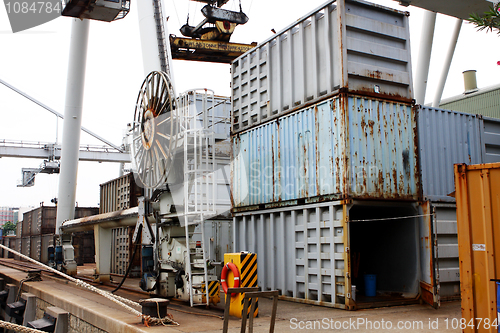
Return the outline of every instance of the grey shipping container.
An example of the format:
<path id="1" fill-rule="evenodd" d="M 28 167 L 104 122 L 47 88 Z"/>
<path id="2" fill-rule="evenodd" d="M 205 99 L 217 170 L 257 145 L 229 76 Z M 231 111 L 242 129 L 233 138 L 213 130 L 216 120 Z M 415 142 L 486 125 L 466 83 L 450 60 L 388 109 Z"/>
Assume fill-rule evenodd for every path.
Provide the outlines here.
<path id="1" fill-rule="evenodd" d="M 414 110 L 410 104 L 344 94 L 335 97 L 238 134 L 232 137 L 233 152 L 232 175 L 232 193 L 233 207 L 266 208 L 278 205 L 292 204 L 347 198 L 417 200 L 421 195 L 417 153 L 416 122 Z"/>
<path id="2" fill-rule="evenodd" d="M 136 184 L 134 177 L 132 173 L 127 174 L 107 182 L 100 185 L 100 201 L 99 214 L 108 213 L 138 206 L 137 198 L 143 195 L 143 189 Z"/>
<path id="3" fill-rule="evenodd" d="M 274 118 L 301 108 L 342 91 L 398 101 L 409 102 L 413 99 L 408 13 L 399 11 L 362 1 L 340 0 L 329 2 L 300 19 L 295 21 L 288 27 L 261 43 L 232 62 L 232 133 L 236 133 Z"/>
<path id="4" fill-rule="evenodd" d="M 482 148 L 484 149 L 483 154 L 483 163 L 491 163 L 500 162 L 500 119 L 493 118 L 483 117 L 483 124 L 481 133 L 482 135 Z"/>
<path id="5" fill-rule="evenodd" d="M 458 163 L 474 164 L 500 162 L 500 119 L 487 118 L 477 115 L 423 106 L 417 106 L 419 156 L 422 174 L 422 187 L 425 198 L 434 202 L 455 202 L 455 198 L 448 195 L 455 191 L 454 182 L 454 173 L 453 164 Z"/>
<path id="6" fill-rule="evenodd" d="M 258 285 L 263 290 L 280 290 L 282 298 L 302 302 L 351 310 L 379 305 L 412 303 L 419 299 L 419 293 L 425 300 L 435 306 L 438 302 L 434 295 L 436 291 L 433 266 L 430 220 L 418 204 L 409 202 L 369 201 L 355 201 L 333 201 L 299 206 L 235 213 L 234 226 L 235 252 L 248 251 L 257 253 L 258 267 Z M 376 297 L 364 297 L 364 274 L 376 275 Z M 357 290 L 355 298 L 352 293 L 354 284 Z M 420 290 L 429 290 L 430 295 Z"/>

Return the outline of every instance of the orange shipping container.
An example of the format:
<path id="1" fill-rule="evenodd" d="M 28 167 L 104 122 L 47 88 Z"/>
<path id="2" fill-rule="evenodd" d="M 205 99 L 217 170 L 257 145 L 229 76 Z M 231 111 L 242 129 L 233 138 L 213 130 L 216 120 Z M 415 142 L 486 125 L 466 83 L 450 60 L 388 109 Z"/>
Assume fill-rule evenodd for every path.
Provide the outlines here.
<path id="1" fill-rule="evenodd" d="M 497 315 L 496 284 L 495 280 L 500 279 L 500 163 L 470 165 L 455 164 L 455 182 L 457 210 L 457 221 L 460 267 L 460 275 L 462 306 L 462 322 L 465 322 L 466 326 L 463 332 L 497 332 L 498 319 Z"/>

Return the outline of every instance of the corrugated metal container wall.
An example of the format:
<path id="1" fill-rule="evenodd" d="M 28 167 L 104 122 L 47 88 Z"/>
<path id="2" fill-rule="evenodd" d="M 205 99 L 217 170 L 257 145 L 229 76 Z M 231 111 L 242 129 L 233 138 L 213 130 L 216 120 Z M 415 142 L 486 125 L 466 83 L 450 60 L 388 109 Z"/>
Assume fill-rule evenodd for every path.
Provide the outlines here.
<path id="1" fill-rule="evenodd" d="M 89 216 L 98 215 L 99 213 L 99 208 L 97 207 L 76 207 L 75 210 L 75 219 L 76 219 Z"/>
<path id="2" fill-rule="evenodd" d="M 18 221 L 18 223 L 16 225 L 16 235 L 17 237 L 21 237 L 22 233 L 23 223 L 23 221 Z M 24 219 L 24 214 L 23 217 Z"/>
<path id="3" fill-rule="evenodd" d="M 231 99 L 228 97 L 217 96 L 209 97 L 211 95 L 205 95 L 206 91 L 196 91 L 195 95 L 192 91 L 189 95 L 184 95 L 184 97 L 189 97 L 189 114 L 194 115 L 201 115 L 203 110 L 209 111 L 203 115 L 207 116 L 205 120 L 207 123 L 206 128 L 212 128 L 212 112 L 213 114 L 215 126 L 213 127 L 215 139 L 219 140 L 220 139 L 224 140 L 229 136 L 230 130 L 230 123 Z M 193 121 L 195 120 L 190 121 L 193 128 L 203 126 L 200 116 L 198 118 L 200 123 L 194 126 Z M 196 103 L 193 101 L 196 97 Z"/>
<path id="4" fill-rule="evenodd" d="M 456 299 L 460 297 L 460 284 L 459 263 L 458 242 L 456 216 L 456 203 L 436 202 L 431 203 L 433 217 L 433 226 L 435 237 L 435 257 L 437 261 L 437 268 L 439 273 L 438 277 L 440 286 L 439 293 L 441 301 Z"/>
<path id="5" fill-rule="evenodd" d="M 17 235 L 18 237 L 22 237 L 29 236 L 31 233 L 31 228 L 33 211 L 28 211 L 30 212 L 26 212 L 23 214 L 23 218 L 21 230 L 21 234 Z"/>
<path id="6" fill-rule="evenodd" d="M 54 233 L 55 231 L 57 208 L 53 207 L 42 206 L 33 211 L 32 217 L 31 228 L 31 235 L 38 235 L 50 233 Z"/>
<path id="7" fill-rule="evenodd" d="M 43 237 L 39 235 L 37 236 L 31 236 L 30 243 L 30 257 L 35 260 L 40 261 L 41 259 L 41 254 L 43 250 L 42 248 L 41 237 Z"/>
<path id="8" fill-rule="evenodd" d="M 454 198 L 448 196 L 454 189 L 453 165 L 457 163 L 478 163 L 482 162 L 481 149 L 481 120 L 478 116 L 454 111 L 418 106 L 417 111 L 419 155 L 421 167 L 423 195 L 431 201 L 455 201 Z"/>
<path id="9" fill-rule="evenodd" d="M 430 269 L 431 255 L 429 238 L 430 220 L 402 218 L 418 214 L 419 208 L 412 202 L 380 202 L 363 200 L 365 201 L 334 201 L 297 206 L 236 213 L 234 218 L 235 244 L 235 251 L 248 251 L 257 253 L 258 267 L 258 285 L 263 290 L 280 290 L 282 297 L 301 302 L 352 310 L 358 308 L 377 306 L 375 301 L 369 299 L 353 301 L 352 285 L 357 285 L 358 290 L 365 290 L 363 280 L 366 273 L 377 275 L 377 292 L 386 295 L 383 302 L 388 302 L 396 295 L 396 302 L 414 301 L 418 298 L 420 281 L 432 282 Z M 373 223 L 374 217 L 381 219 Z"/>
<path id="10" fill-rule="evenodd" d="M 348 198 L 399 199 L 416 200 L 420 195 L 420 176 L 416 151 L 416 122 L 411 105 L 342 94 L 334 98 L 236 135 L 232 137 L 233 148 L 232 185 L 233 207 L 239 207 L 302 199 L 309 202 L 325 198 L 329 199 Z"/>
<path id="11" fill-rule="evenodd" d="M 440 107 L 446 109 L 450 109 L 473 114 L 479 114 L 487 117 L 500 118 L 500 87 L 496 87 L 498 88 L 482 92 L 481 90 L 477 92 L 466 95 L 459 99 L 453 98 L 454 100 L 440 104 Z"/>
<path id="12" fill-rule="evenodd" d="M 100 202 L 99 213 L 108 213 L 138 206 L 137 205 L 137 198 L 143 195 L 143 189 L 137 186 L 132 172 L 127 174 L 100 185 Z"/>
<path id="13" fill-rule="evenodd" d="M 353 93 L 409 102 L 413 99 L 410 54 L 410 45 L 407 13 L 361 1 L 330 1 L 291 25 L 233 61 L 232 66 L 232 132 L 235 133 L 295 110 L 337 93 L 342 89 Z"/>
<path id="14" fill-rule="evenodd" d="M 422 185 L 424 197 L 434 202 L 455 202 L 455 199 L 447 195 L 454 191 L 453 164 L 462 163 L 472 164 L 500 162 L 500 120 L 471 114 L 423 106 L 417 106 L 419 154 L 422 176 Z"/>
<path id="15" fill-rule="evenodd" d="M 460 164 L 455 165 L 455 176 L 457 207 L 457 218 L 460 264 L 460 276 L 462 299 L 462 316 L 466 323 L 475 323 L 471 325 L 467 325 L 464 332 L 497 332 L 496 328 L 486 329 L 478 322 L 479 318 L 487 318 L 491 320 L 497 318 L 497 298 L 496 283 L 500 278 L 500 231 L 500 206 L 499 202 L 500 194 L 500 163 L 470 165 Z"/>
<path id="16" fill-rule="evenodd" d="M 500 162 L 500 119 L 486 118 L 486 116 L 483 120 L 483 135 L 482 140 L 484 148 L 483 159 L 483 163 L 493 163 Z"/>
<path id="17" fill-rule="evenodd" d="M 316 300 L 318 304 L 334 306 L 340 308 L 345 308 L 345 300 L 346 292 L 345 288 L 346 278 L 345 263 L 344 239 L 346 235 L 343 224 L 343 206 L 338 202 L 330 202 L 309 207 L 294 207 L 255 212 L 251 215 L 238 216 L 234 218 L 235 242 L 235 251 L 248 251 L 257 253 L 258 267 L 258 286 L 264 290 L 281 290 L 282 296 L 300 299 Z"/>
<path id="18" fill-rule="evenodd" d="M 31 237 L 23 237 L 19 239 L 20 241 L 20 253 L 29 257 L 31 253 Z M 18 245 L 19 247 L 19 244 Z"/>
<path id="19" fill-rule="evenodd" d="M 22 253 L 22 246 L 21 242 L 22 238 L 16 238 L 14 241 L 14 247 L 13 247 L 17 252 Z M 19 260 L 20 257 L 18 255 L 14 255 L 13 257 L 15 260 Z M 12 246 L 12 243 L 11 244 Z"/>
<path id="20" fill-rule="evenodd" d="M 52 234 L 41 235 L 41 256 L 40 261 L 43 263 L 47 264 L 48 262 L 48 247 L 52 245 L 53 245 L 53 241 L 54 235 Z"/>

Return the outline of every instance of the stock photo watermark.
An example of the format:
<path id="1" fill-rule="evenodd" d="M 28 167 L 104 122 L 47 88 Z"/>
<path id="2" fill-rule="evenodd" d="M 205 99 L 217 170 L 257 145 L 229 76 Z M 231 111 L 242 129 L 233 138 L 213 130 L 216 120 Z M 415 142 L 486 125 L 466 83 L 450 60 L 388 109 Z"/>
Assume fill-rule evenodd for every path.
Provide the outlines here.
<path id="1" fill-rule="evenodd" d="M 286 197 L 293 196 L 298 193 L 308 194 L 313 193 L 318 193 L 333 194 L 342 191 L 343 185 L 345 181 L 349 182 L 350 190 L 352 194 L 361 195 L 368 193 L 370 184 L 379 185 L 378 182 L 383 181 L 383 177 L 380 176 L 380 169 L 376 166 L 353 166 L 344 173 L 332 173 L 331 168 L 321 166 L 312 171 L 307 168 L 299 168 L 293 165 L 283 167 L 267 166 L 262 168 L 259 162 L 254 162 L 249 165 L 248 180 L 248 195 L 259 197 L 268 189 L 272 187 L 277 197 Z M 286 185 L 282 186 L 281 179 L 286 179 Z"/>
<path id="2" fill-rule="evenodd" d="M 42 1 L 30 0 L 4 0 L 5 9 L 11 26 L 12 32 L 15 33 L 22 31 L 41 25 L 61 16 L 62 4 L 60 0 L 46 0 Z"/>
<path id="3" fill-rule="evenodd" d="M 482 329 L 498 328 L 498 321 L 496 318 L 492 320 L 488 318 L 475 318 L 468 321 L 463 318 L 430 318 L 427 320 L 399 320 L 371 319 L 359 317 L 360 318 L 338 319 L 326 318 L 314 320 L 299 320 L 296 318 L 290 318 L 290 330 L 341 330 L 346 331 L 351 330 L 386 331 L 388 330 L 403 331 L 453 329 L 453 330 L 469 328 Z"/>

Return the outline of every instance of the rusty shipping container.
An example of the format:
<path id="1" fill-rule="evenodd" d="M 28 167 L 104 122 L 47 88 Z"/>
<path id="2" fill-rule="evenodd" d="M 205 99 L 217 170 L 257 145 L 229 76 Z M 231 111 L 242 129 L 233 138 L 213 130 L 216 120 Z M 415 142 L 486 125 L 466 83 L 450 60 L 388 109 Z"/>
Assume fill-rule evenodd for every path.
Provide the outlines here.
<path id="1" fill-rule="evenodd" d="M 280 205 L 305 203 L 346 198 L 376 199 L 417 200 L 421 197 L 420 175 L 418 160 L 416 121 L 414 110 L 410 104 L 346 94 L 345 93 L 233 136 L 232 141 L 233 156 L 232 171 L 232 199 L 234 208 L 248 207 L 252 209 L 272 208 L 276 203 Z"/>
<path id="2" fill-rule="evenodd" d="M 496 280 L 500 280 L 500 233 L 500 163 L 471 165 L 461 164 L 455 164 L 455 194 L 457 202 L 457 220 L 460 264 L 460 276 L 462 303 L 462 318 L 473 325 L 467 325 L 463 332 L 467 333 L 474 332 L 497 332 L 496 327 L 486 327 L 483 323 L 487 318 L 491 324 L 496 320 L 498 325 Z M 479 317 L 482 321 L 478 322 Z"/>
<path id="3" fill-rule="evenodd" d="M 23 214 L 22 231 L 22 237 L 37 236 L 47 234 L 54 234 L 55 232 L 57 208 L 56 206 L 41 206 Z M 100 208 L 94 207 L 75 207 L 75 218 L 79 218 L 98 214 Z"/>
<path id="4" fill-rule="evenodd" d="M 439 289 L 434 275 L 430 220 L 427 208 L 416 203 L 407 201 L 341 200 L 262 210 L 234 213 L 235 251 L 248 251 L 256 253 L 259 267 L 258 284 L 262 290 L 280 290 L 282 299 L 349 310 L 390 305 L 414 303 L 420 299 L 438 307 L 437 293 Z M 376 297 L 365 297 L 364 274 L 376 275 Z"/>
<path id="5" fill-rule="evenodd" d="M 82 265 L 86 263 L 95 263 L 95 250 L 94 231 L 83 231 L 81 232 L 77 232 L 73 233 L 72 243 L 75 249 L 75 260 L 77 261 L 77 265 Z"/>
<path id="6" fill-rule="evenodd" d="M 136 183 L 132 172 L 107 182 L 100 185 L 100 201 L 99 214 L 108 213 L 138 206 L 137 198 L 143 195 L 143 190 Z"/>
<path id="7" fill-rule="evenodd" d="M 270 120 L 332 96 L 340 92 L 344 92 L 410 103 L 413 97 L 408 13 L 399 11 L 362 1 L 346 0 L 330 1 L 306 15 L 236 59 L 232 63 L 232 133 L 237 133 Z"/>

